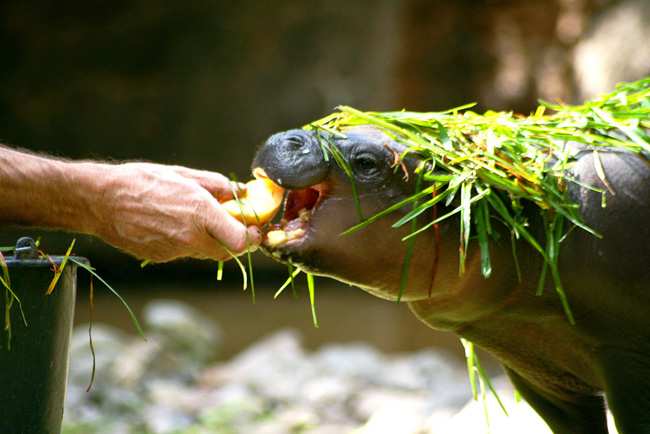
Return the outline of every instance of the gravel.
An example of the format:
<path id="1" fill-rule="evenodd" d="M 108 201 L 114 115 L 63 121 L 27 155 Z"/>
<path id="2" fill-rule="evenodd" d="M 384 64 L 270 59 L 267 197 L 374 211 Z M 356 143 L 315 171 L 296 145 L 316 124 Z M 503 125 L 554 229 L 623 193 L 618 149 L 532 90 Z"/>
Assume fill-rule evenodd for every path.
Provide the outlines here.
<path id="1" fill-rule="evenodd" d="M 465 366 L 442 350 L 427 348 L 409 354 L 385 354 L 366 343 L 328 344 L 313 352 L 304 349 L 299 331 L 287 329 L 272 333 L 227 361 L 216 361 L 223 335 L 219 326 L 193 308 L 178 301 L 156 300 L 146 306 L 142 320 L 148 342 L 104 324 L 93 324 L 92 334 L 96 357 L 96 375 L 91 389 L 87 392 L 92 370 L 92 356 L 89 349 L 87 324 L 76 328 L 73 334 L 64 424 L 64 434 L 125 433 L 177 434 L 181 433 L 260 434 L 306 433 L 313 434 L 439 434 L 488 432 L 483 402 L 473 401 Z M 506 418 L 490 394 L 487 400 L 492 433 L 550 433 L 545 425 L 525 403 L 515 403 L 513 390 L 506 378 L 493 379 L 511 417 Z"/>

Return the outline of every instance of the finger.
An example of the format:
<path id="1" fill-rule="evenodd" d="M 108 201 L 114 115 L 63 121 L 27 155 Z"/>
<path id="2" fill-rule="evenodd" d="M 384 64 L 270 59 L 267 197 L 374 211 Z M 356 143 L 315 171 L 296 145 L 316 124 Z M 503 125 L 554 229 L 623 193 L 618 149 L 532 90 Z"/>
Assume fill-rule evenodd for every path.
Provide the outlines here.
<path id="1" fill-rule="evenodd" d="M 249 247 L 251 252 L 255 251 L 260 247 L 262 237 L 261 230 L 258 226 L 252 225 L 248 227 L 248 239 Z"/>
<path id="2" fill-rule="evenodd" d="M 234 197 L 233 191 L 245 191 L 245 185 L 240 183 L 232 183 L 227 177 L 220 173 L 193 169 L 178 166 L 174 168 L 177 173 L 186 178 L 191 179 L 196 182 L 202 187 L 211 193 L 215 197 L 220 200 L 226 200 Z"/>

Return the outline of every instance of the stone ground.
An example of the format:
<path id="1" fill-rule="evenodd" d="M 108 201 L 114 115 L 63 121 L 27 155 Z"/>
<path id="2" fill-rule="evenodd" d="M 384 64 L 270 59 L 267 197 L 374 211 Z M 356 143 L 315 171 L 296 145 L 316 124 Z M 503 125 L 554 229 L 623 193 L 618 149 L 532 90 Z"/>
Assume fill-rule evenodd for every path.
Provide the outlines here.
<path id="1" fill-rule="evenodd" d="M 405 434 L 512 433 L 542 434 L 551 432 L 525 402 L 515 403 L 514 391 L 505 376 L 491 380 L 510 416 L 505 415 L 491 393 L 485 400 L 473 401 L 466 369 L 444 351 L 431 348 L 404 354 L 386 354 L 365 343 L 329 344 L 311 352 L 304 349 L 299 332 L 289 329 L 271 334 L 228 360 L 215 362 L 222 336 L 219 326 L 189 306 L 175 301 L 159 300 L 149 303 L 144 312 L 142 320 L 148 342 L 104 324 L 93 324 L 92 335 L 96 358 L 96 374 L 91 390 L 87 392 L 92 370 L 87 326 L 77 327 L 73 336 L 64 425 L 64 434 L 120 433 L 191 434 L 281 434 L 288 433 L 329 434 Z"/>

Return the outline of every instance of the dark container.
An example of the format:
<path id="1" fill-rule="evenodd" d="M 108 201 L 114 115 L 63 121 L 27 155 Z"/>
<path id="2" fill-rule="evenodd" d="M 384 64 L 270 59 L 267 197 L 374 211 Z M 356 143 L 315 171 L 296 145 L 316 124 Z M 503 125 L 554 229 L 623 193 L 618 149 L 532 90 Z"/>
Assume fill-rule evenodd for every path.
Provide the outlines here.
<path id="1" fill-rule="evenodd" d="M 5 316 L 6 309 L 0 311 L 4 325 L 8 314 L 11 325 L 10 341 L 5 330 L 0 336 L 0 433 L 61 433 L 69 359 L 70 340 L 73 322 L 77 281 L 77 265 L 68 258 L 56 286 L 50 295 L 45 294 L 54 276 L 52 263 L 38 256 L 33 239 L 22 238 L 18 241 L 13 257 L 5 257 L 8 268 L 11 289 L 22 303 L 14 300 L 9 311 Z M 52 256 L 53 262 L 60 266 L 64 256 Z M 7 290 L 0 283 L 5 300 L 6 307 L 9 299 Z M 72 257 L 78 261 L 87 263 L 86 258 Z"/>

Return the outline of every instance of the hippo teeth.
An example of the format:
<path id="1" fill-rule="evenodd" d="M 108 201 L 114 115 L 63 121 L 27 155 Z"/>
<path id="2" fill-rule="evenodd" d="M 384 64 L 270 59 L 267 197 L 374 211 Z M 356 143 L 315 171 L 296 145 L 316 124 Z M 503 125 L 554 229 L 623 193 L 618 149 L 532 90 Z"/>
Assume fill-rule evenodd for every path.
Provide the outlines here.
<path id="1" fill-rule="evenodd" d="M 290 221 L 300 217 L 300 213 L 304 210 L 312 210 L 315 206 L 320 196 L 320 189 L 315 187 L 310 187 L 300 190 L 290 191 L 285 202 L 285 209 L 283 219 L 284 220 Z"/>
<path id="2" fill-rule="evenodd" d="M 269 247 L 273 248 L 285 244 L 297 244 L 305 237 L 311 216 L 321 196 L 321 189 L 319 185 L 300 190 L 290 191 L 285 201 L 285 208 L 283 216 L 279 224 L 271 225 L 265 234 L 264 244 Z"/>

